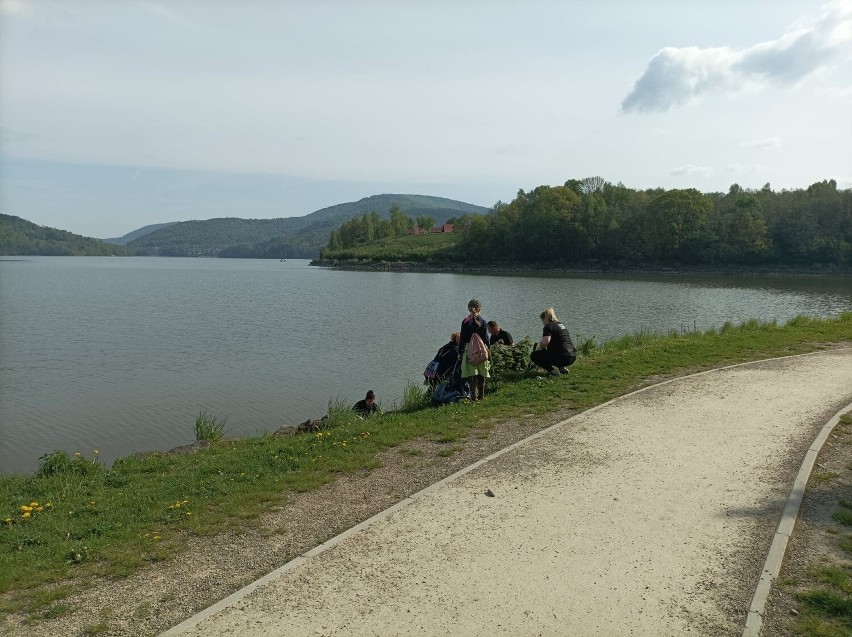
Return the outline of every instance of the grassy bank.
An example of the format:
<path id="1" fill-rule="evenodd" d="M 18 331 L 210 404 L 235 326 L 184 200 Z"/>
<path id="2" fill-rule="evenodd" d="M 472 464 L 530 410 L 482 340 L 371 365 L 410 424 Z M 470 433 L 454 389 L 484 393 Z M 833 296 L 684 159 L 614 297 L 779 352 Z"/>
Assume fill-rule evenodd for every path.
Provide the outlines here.
<path id="1" fill-rule="evenodd" d="M 769 634 L 791 633 L 808 637 L 840 637 L 852 635 L 852 465 L 849 461 L 849 450 L 852 445 L 852 412 L 840 418 L 829 443 L 823 447 L 815 470 L 810 477 L 805 496 L 803 527 L 797 522 L 795 550 L 801 560 L 787 560 L 783 576 L 778 581 L 780 598 L 775 600 L 775 612 L 788 622 Z"/>
<path id="2" fill-rule="evenodd" d="M 358 421 L 345 405 L 331 404 L 328 430 L 282 438 L 269 436 L 232 441 L 219 440 L 191 455 L 150 454 L 122 459 L 105 468 L 94 451 L 75 457 L 59 452 L 47 456 L 34 476 L 0 476 L 0 588 L 3 611 L 25 609 L 34 617 L 60 614 L 72 580 L 84 583 L 89 577 L 123 577 L 152 562 L 167 559 L 181 550 L 190 536 L 216 533 L 228 527 L 248 525 L 268 508 L 285 504 L 289 493 L 311 490 L 350 471 L 377 466 L 379 452 L 421 436 L 449 445 L 474 431 L 485 432 L 493 421 L 529 413 L 545 413 L 559 406 L 585 409 L 665 377 L 724 364 L 814 350 L 832 342 L 852 341 L 852 312 L 830 320 L 798 318 L 785 326 L 753 322 L 706 332 L 662 335 L 640 333 L 598 346 L 587 342 L 570 375 L 553 379 L 532 375 L 509 379 L 507 374 L 483 403 L 420 409 L 417 387 L 407 392 L 404 411 Z"/>

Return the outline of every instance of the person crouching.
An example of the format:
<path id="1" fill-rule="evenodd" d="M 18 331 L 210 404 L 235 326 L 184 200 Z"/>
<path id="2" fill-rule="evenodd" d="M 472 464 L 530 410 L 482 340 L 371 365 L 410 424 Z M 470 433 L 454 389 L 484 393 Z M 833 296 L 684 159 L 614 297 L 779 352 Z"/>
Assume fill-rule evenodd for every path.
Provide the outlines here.
<path id="1" fill-rule="evenodd" d="M 576 351 L 567 329 L 564 324 L 558 321 L 553 308 L 548 308 L 539 315 L 544 326 L 542 338 L 539 344 L 539 349 L 532 352 L 531 361 L 552 375 L 568 373 L 568 367 L 576 361 Z"/>

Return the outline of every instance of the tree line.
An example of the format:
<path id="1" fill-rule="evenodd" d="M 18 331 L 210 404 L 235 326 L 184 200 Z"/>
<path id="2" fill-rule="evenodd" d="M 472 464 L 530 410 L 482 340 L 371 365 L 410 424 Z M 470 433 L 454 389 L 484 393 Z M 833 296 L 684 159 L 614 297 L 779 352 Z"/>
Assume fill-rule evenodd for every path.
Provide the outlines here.
<path id="1" fill-rule="evenodd" d="M 839 190 L 834 180 L 821 181 L 804 189 L 773 191 L 769 184 L 758 190 L 744 189 L 734 183 L 726 193 L 702 193 L 694 189 L 659 189 L 637 190 L 594 177 L 567 181 L 563 186 L 541 186 L 527 192 L 521 189 L 511 203 L 498 202 L 486 216 L 469 215 L 454 220 L 459 237 L 455 257 L 461 261 L 487 262 L 583 264 L 596 262 L 650 264 L 752 265 L 767 264 L 794 265 L 830 264 L 852 266 L 852 189 Z"/>
<path id="2" fill-rule="evenodd" d="M 365 213 L 360 217 L 353 217 L 331 232 L 326 250 L 338 250 L 355 246 L 390 237 L 402 236 L 413 231 L 416 227 L 428 229 L 435 225 L 435 219 L 427 215 L 419 215 L 414 219 L 405 214 L 399 205 L 393 205 L 389 211 L 389 218 L 383 220 L 378 212 L 373 211 Z"/>

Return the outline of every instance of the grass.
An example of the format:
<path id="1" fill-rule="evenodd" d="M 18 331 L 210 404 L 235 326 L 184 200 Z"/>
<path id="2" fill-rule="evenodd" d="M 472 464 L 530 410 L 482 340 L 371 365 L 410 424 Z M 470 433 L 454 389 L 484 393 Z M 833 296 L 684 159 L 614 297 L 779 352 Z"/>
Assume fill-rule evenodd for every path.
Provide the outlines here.
<path id="1" fill-rule="evenodd" d="M 42 612 L 47 607 L 38 597 L 59 583 L 83 585 L 93 577 L 122 578 L 154 562 L 168 559 L 183 549 L 188 538 L 251 525 L 268 509 L 284 505 L 288 493 L 310 491 L 351 471 L 378 467 L 380 452 L 422 438 L 449 445 L 444 455 L 455 453 L 454 443 L 481 432 L 493 421 L 570 406 L 580 411 L 666 377 L 737 362 L 812 351 L 832 342 L 852 341 L 852 312 L 833 319 L 797 319 L 785 326 L 751 321 L 741 326 L 709 331 L 656 335 L 644 332 L 586 348 L 588 355 L 579 357 L 570 375 L 551 379 L 531 375 L 501 381 L 499 391 L 476 404 L 461 403 L 437 408 L 420 408 L 413 389 L 402 410 L 360 420 L 340 399 L 330 401 L 328 417 L 321 431 L 280 438 L 269 435 L 235 440 L 217 438 L 206 448 L 188 456 L 153 453 L 122 458 L 107 468 L 96 457 L 55 452 L 44 457 L 35 475 L 0 475 L 0 593 L 4 593 L 1 612 Z"/>
<path id="2" fill-rule="evenodd" d="M 793 586 L 795 596 L 800 603 L 800 615 L 792 626 L 795 634 L 810 637 L 847 637 L 852 634 L 852 561 L 852 535 L 847 528 L 836 529 L 832 527 L 824 530 L 834 544 L 844 552 L 846 558 L 838 558 L 836 554 L 829 552 L 821 557 L 819 565 L 810 567 L 802 581 L 788 582 L 779 582 L 780 586 Z M 852 503 L 845 499 L 839 498 L 832 514 L 833 519 L 845 527 L 852 526 Z M 834 431 L 839 439 L 849 434 L 847 429 L 852 423 L 852 413 L 842 416 Z M 839 477 L 838 473 L 830 472 L 835 477 Z"/>
<path id="3" fill-rule="evenodd" d="M 194 428 L 196 441 L 216 441 L 222 439 L 224 436 L 227 418 L 221 419 L 208 413 L 206 410 L 202 410 L 196 418 Z"/>

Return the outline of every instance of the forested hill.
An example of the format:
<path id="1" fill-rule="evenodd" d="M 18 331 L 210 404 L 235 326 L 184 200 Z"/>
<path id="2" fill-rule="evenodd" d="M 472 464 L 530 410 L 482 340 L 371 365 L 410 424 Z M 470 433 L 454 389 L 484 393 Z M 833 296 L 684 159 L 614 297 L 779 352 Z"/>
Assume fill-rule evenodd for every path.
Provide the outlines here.
<path id="1" fill-rule="evenodd" d="M 804 189 L 773 191 L 768 184 L 759 190 L 746 190 L 735 184 L 725 193 L 702 193 L 694 189 L 661 189 L 635 190 L 597 177 L 570 181 L 561 186 L 541 186 L 525 193 L 522 189 L 511 203 L 498 203 L 488 215 L 457 219 L 451 241 L 444 241 L 427 250 L 426 239 L 417 236 L 391 240 L 330 243 L 322 255 L 327 260 L 420 261 L 491 264 L 545 264 L 555 266 L 644 265 L 751 266 L 835 266 L 844 270 L 852 268 L 852 189 L 838 189 L 835 180 L 820 181 Z"/>
<path id="2" fill-rule="evenodd" d="M 289 258 L 312 258 L 317 256 L 321 247 L 327 243 L 331 231 L 347 219 L 374 211 L 386 219 L 392 206 L 397 205 L 409 216 L 430 216 L 440 224 L 450 218 L 466 214 L 485 214 L 488 208 L 448 199 L 421 195 L 383 194 L 325 208 L 302 217 L 262 219 L 221 218 L 177 223 L 140 237 L 128 243 L 129 247 L 136 249 L 138 254 L 154 254 L 166 256 L 215 256 L 276 258 L 285 254 Z"/>
<path id="3" fill-rule="evenodd" d="M 175 222 L 167 222 L 169 223 L 152 224 L 135 230 L 120 237 L 101 239 L 108 243 L 112 243 L 118 245 L 125 245 L 138 238 L 174 224 Z"/>
<path id="4" fill-rule="evenodd" d="M 15 216 L 0 214 L 0 255 L 8 256 L 130 256 L 134 252 L 123 247 L 107 243 L 97 239 L 74 234 L 64 230 L 38 225 Z"/>

